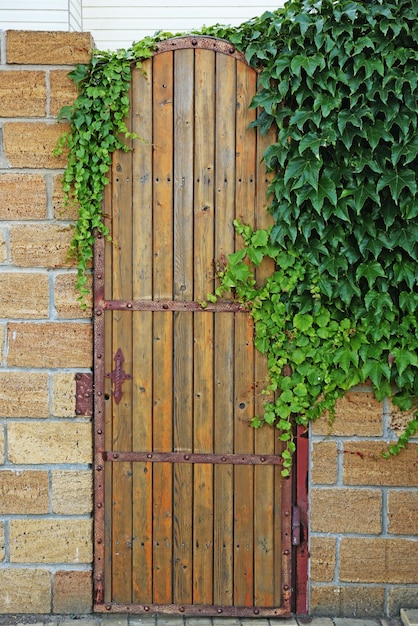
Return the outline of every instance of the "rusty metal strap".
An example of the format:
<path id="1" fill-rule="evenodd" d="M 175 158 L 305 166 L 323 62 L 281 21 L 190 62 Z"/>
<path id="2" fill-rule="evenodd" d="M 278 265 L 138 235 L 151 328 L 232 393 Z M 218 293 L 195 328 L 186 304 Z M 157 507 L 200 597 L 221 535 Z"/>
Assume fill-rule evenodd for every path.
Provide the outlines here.
<path id="1" fill-rule="evenodd" d="M 108 461 L 117 462 L 121 461 L 128 462 L 158 462 L 183 463 L 229 464 L 236 465 L 282 465 L 282 457 L 275 455 L 235 454 L 190 453 L 161 452 L 111 451 L 103 451 L 103 457 L 104 461 Z"/>
<path id="2" fill-rule="evenodd" d="M 139 614 L 143 613 L 147 614 L 161 613 L 171 615 L 235 617 L 289 617 L 290 613 L 288 607 L 257 607 L 206 605 L 187 605 L 171 604 L 169 605 L 145 604 L 99 603 L 94 606 L 96 612 L 109 612 Z M 290 592 L 285 584 L 283 594 L 286 598 Z"/>
<path id="3" fill-rule="evenodd" d="M 181 311 L 204 312 L 248 312 L 248 308 L 236 301 L 221 301 L 214 303 L 202 303 L 191 301 L 156 300 L 103 300 L 96 303 L 98 310 L 102 309 L 111 310 L 128 310 L 151 311 Z"/>

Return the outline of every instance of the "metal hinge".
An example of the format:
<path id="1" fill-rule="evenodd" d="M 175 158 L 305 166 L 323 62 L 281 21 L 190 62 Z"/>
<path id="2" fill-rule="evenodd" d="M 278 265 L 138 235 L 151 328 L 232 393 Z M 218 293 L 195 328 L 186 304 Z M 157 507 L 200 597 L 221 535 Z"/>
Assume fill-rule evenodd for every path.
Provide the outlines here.
<path id="1" fill-rule="evenodd" d="M 293 505 L 292 508 L 292 546 L 299 546 L 301 542 L 301 511 L 299 506 Z"/>

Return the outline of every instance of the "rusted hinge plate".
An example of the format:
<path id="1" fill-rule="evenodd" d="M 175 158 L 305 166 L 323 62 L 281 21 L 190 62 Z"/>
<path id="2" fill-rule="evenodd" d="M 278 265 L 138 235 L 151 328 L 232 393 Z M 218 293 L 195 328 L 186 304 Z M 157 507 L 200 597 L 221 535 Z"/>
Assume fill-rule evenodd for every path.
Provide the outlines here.
<path id="1" fill-rule="evenodd" d="M 76 385 L 76 416 L 93 416 L 93 378 L 92 373 L 78 373 L 75 375 Z"/>
<path id="2" fill-rule="evenodd" d="M 283 461 L 281 456 L 276 455 L 234 454 L 221 454 L 209 453 L 157 452 L 119 451 L 114 450 L 102 452 L 104 461 L 119 462 L 151 462 L 192 463 L 220 464 L 245 465 L 282 465 Z"/>

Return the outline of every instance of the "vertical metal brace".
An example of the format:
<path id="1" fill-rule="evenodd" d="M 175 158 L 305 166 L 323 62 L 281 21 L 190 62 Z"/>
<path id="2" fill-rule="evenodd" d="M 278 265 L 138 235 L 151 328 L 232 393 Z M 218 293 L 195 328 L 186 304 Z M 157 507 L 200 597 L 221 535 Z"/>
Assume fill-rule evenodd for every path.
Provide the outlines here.
<path id="1" fill-rule="evenodd" d="M 299 546 L 301 542 L 301 511 L 299 506 L 293 505 L 292 508 L 292 546 Z"/>

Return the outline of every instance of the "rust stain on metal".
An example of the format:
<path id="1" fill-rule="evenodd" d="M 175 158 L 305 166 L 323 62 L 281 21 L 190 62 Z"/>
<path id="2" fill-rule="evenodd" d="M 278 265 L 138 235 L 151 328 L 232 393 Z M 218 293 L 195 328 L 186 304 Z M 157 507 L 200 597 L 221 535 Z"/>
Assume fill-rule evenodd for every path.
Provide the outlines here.
<path id="1" fill-rule="evenodd" d="M 114 387 L 112 393 L 116 404 L 120 404 L 119 403 L 122 397 L 122 387 L 123 383 L 127 380 L 132 379 L 132 376 L 124 371 L 123 368 L 124 357 L 121 349 L 119 348 L 115 354 L 114 358 L 115 364 L 115 368 L 112 372 L 105 374 L 105 377 L 111 379 L 113 383 Z"/>
<path id="2" fill-rule="evenodd" d="M 92 373 L 78 373 L 75 375 L 76 385 L 76 415 L 81 416 L 93 416 L 93 394 Z"/>
<path id="3" fill-rule="evenodd" d="M 182 452 L 145 452 L 127 451 L 125 452 L 103 451 L 103 458 L 105 461 L 120 462 L 160 462 L 183 463 L 232 464 L 230 465 L 282 465 L 283 461 L 282 457 L 275 455 L 237 454 L 186 453 Z"/>

